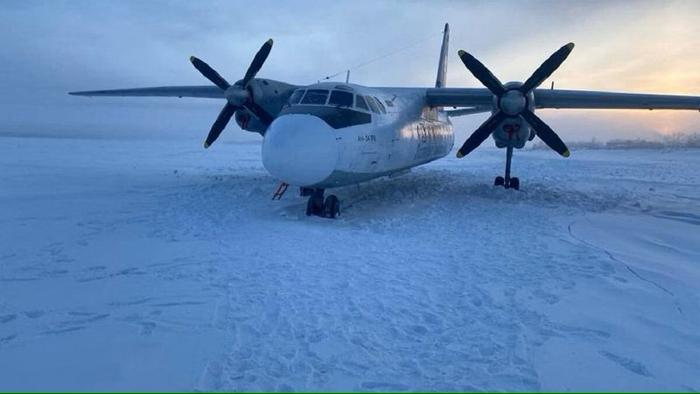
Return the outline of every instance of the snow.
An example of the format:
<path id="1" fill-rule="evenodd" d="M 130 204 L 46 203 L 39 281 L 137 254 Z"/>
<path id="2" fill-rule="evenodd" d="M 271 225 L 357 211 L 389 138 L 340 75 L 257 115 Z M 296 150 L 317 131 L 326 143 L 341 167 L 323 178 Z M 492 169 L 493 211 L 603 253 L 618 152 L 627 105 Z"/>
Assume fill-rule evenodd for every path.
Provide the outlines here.
<path id="1" fill-rule="evenodd" d="M 521 192 L 491 187 L 492 178 L 503 171 L 504 151 L 482 148 L 460 161 L 451 156 L 394 179 L 384 179 L 335 191 L 343 205 L 342 217 L 336 221 L 304 216 L 305 200 L 290 189 L 281 201 L 270 200 L 277 184 L 262 168 L 259 144 L 220 143 L 204 152 L 199 139 L 103 139 L 0 136 L 0 390 L 700 390 L 700 150 L 575 151 L 568 160 L 547 151 L 516 151 L 513 172 L 521 178 Z"/>

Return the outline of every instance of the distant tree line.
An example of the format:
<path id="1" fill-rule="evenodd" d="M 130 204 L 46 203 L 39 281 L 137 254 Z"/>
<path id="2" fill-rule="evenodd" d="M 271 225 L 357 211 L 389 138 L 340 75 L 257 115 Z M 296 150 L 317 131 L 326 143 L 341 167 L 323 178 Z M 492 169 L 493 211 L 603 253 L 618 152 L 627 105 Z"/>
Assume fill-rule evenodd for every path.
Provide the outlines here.
<path id="1" fill-rule="evenodd" d="M 632 139 L 614 139 L 603 142 L 593 138 L 589 141 L 566 141 L 567 146 L 571 149 L 672 149 L 695 148 L 700 148 L 700 133 L 695 133 L 690 134 L 678 133 L 661 136 L 660 140 L 649 140 L 640 138 Z M 533 150 L 546 149 L 550 149 L 540 140 L 537 138 L 531 146 Z"/>

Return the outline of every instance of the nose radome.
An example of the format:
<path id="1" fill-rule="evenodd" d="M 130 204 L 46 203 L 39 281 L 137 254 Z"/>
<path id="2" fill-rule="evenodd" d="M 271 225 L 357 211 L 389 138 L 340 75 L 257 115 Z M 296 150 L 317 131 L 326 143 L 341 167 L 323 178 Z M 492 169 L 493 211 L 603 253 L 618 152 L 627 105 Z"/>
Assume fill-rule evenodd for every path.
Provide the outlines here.
<path id="1" fill-rule="evenodd" d="M 274 120 L 265 133 L 262 150 L 263 163 L 268 172 L 277 178 L 290 184 L 300 186 L 308 186 L 316 184 L 328 178 L 335 168 L 338 157 L 338 152 L 333 129 L 321 119 L 313 115 L 301 114 L 289 114 L 280 116 Z"/>

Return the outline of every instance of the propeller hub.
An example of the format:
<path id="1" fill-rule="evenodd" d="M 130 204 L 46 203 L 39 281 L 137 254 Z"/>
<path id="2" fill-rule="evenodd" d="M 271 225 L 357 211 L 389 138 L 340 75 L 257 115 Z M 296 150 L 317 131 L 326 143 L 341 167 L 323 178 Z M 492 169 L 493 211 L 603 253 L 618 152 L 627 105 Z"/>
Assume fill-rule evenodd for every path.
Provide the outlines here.
<path id="1" fill-rule="evenodd" d="M 527 99 L 523 93 L 520 90 L 514 89 L 506 92 L 500 97 L 499 104 L 500 109 L 506 114 L 510 116 L 514 116 L 519 114 L 526 108 L 528 103 Z"/>
<path id="2" fill-rule="evenodd" d="M 239 107 L 243 106 L 249 98 L 249 94 L 248 90 L 235 85 L 230 87 L 225 91 L 224 95 L 227 100 L 230 104 L 234 106 Z"/>

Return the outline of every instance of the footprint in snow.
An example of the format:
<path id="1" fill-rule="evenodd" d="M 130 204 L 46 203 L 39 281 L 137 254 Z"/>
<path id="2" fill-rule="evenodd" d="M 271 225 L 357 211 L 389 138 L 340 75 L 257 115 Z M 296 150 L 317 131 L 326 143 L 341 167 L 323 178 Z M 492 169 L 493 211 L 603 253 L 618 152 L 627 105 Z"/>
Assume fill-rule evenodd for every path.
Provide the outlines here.
<path id="1" fill-rule="evenodd" d="M 71 327 L 56 329 L 44 331 L 42 334 L 49 335 L 56 335 L 81 330 L 87 328 L 84 326 L 74 326 L 76 327 Z"/>
<path id="2" fill-rule="evenodd" d="M 367 390 L 390 391 L 405 391 L 410 390 L 408 386 L 399 383 L 381 382 L 365 382 L 361 384 L 362 390 Z"/>
<path id="3" fill-rule="evenodd" d="M 602 355 L 629 371 L 642 376 L 649 377 L 652 375 L 643 364 L 635 360 L 625 357 L 621 356 L 605 351 L 599 351 Z"/>
<path id="4" fill-rule="evenodd" d="M 0 323 L 7 323 L 15 319 L 16 318 L 16 314 L 9 314 L 7 315 L 0 315 Z"/>
<path id="5" fill-rule="evenodd" d="M 16 333 L 11 335 L 3 337 L 0 337 L 0 345 L 7 343 L 11 341 L 17 337 Z"/>
<path id="6" fill-rule="evenodd" d="M 32 319 L 41 317 L 42 316 L 46 313 L 45 312 L 41 310 L 35 310 L 31 311 L 25 311 L 24 314 L 26 316 L 29 318 L 33 318 Z"/>
<path id="7" fill-rule="evenodd" d="M 151 335 L 156 326 L 156 323 L 152 322 L 142 322 L 141 325 L 141 330 L 140 334 L 144 336 L 148 336 Z"/>

